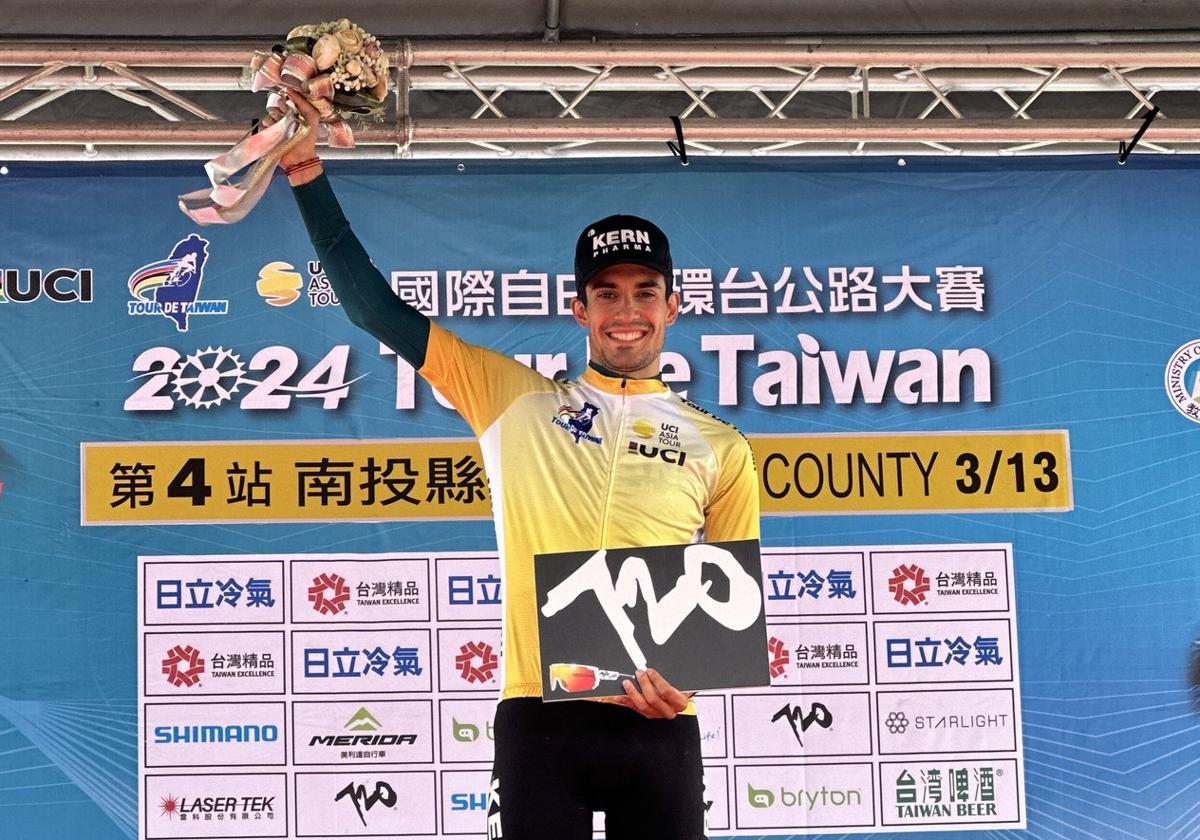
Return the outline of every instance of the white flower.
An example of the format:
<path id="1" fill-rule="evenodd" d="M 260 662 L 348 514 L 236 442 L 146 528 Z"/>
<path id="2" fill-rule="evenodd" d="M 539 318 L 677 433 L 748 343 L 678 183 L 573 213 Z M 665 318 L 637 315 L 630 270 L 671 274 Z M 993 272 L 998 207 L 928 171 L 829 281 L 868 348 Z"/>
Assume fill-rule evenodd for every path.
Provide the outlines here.
<path id="1" fill-rule="evenodd" d="M 320 70 L 327 70 L 337 63 L 342 48 L 339 40 L 335 35 L 327 34 L 320 37 L 313 48 L 313 53 L 312 57 Z"/>
<path id="2" fill-rule="evenodd" d="M 351 55 L 356 54 L 363 48 L 363 35 L 354 28 L 346 28 L 337 31 L 336 36 L 343 50 Z"/>

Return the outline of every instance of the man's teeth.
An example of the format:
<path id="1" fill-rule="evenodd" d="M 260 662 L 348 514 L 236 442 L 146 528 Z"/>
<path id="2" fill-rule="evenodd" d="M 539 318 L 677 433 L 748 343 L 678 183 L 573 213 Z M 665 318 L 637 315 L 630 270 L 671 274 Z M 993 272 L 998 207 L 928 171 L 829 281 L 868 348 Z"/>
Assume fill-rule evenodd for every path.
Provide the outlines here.
<path id="1" fill-rule="evenodd" d="M 644 336 L 645 333 L 640 331 L 634 331 L 630 332 L 614 332 L 609 334 L 618 341 L 631 341 L 636 340 Z"/>

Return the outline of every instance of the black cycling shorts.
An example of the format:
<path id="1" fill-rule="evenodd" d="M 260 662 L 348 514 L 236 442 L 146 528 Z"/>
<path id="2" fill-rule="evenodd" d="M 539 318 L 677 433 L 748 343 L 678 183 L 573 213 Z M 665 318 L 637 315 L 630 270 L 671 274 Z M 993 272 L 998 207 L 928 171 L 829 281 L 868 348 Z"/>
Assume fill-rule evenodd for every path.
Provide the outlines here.
<path id="1" fill-rule="evenodd" d="M 606 840 L 699 840 L 705 836 L 702 768 L 698 722 L 694 715 L 681 715 L 672 720 L 648 720 L 631 709 L 611 704 L 583 701 L 544 703 L 535 697 L 500 701 L 494 720 L 495 758 L 488 810 L 488 840 L 590 840 L 594 812 L 604 812 Z"/>

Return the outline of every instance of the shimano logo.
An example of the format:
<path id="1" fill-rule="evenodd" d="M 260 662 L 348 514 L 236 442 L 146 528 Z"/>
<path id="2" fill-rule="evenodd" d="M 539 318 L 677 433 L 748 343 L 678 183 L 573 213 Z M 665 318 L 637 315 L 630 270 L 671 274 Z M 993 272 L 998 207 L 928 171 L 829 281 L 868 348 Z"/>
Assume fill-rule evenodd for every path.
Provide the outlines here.
<path id="1" fill-rule="evenodd" d="M 279 737 L 278 728 L 272 724 L 260 725 L 226 725 L 157 726 L 154 730 L 155 743 L 161 744 L 244 743 L 264 742 L 269 743 L 277 741 Z"/>

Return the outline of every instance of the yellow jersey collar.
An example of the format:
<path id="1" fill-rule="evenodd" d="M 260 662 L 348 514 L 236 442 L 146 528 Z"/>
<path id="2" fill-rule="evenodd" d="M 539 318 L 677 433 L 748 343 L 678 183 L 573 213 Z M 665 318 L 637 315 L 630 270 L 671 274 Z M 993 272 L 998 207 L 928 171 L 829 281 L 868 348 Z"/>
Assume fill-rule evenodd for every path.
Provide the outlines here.
<path id="1" fill-rule="evenodd" d="M 658 377 L 642 379 L 623 377 L 589 362 L 588 366 L 581 377 L 583 381 L 602 391 L 616 395 L 626 394 L 631 395 L 662 393 L 669 391 L 668 386 Z"/>

